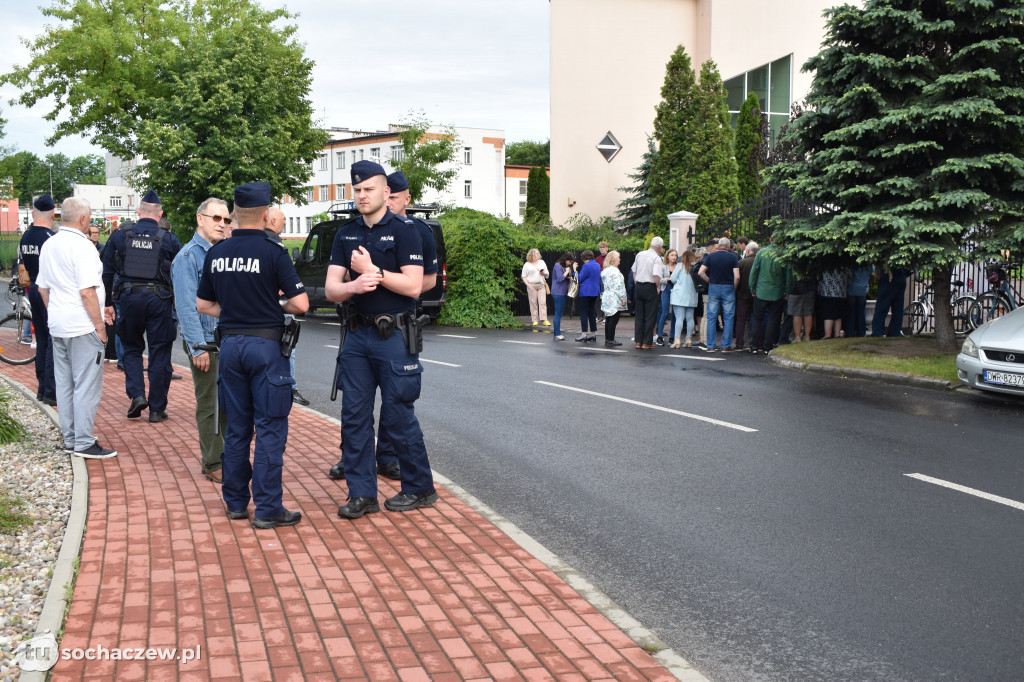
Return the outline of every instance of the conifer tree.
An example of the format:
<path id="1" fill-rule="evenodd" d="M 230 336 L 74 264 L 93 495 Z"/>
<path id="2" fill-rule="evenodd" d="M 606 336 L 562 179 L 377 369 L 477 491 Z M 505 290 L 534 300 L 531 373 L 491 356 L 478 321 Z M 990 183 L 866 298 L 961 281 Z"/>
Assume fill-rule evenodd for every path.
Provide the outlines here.
<path id="1" fill-rule="evenodd" d="M 650 178 L 651 188 L 652 228 L 663 237 L 668 237 L 668 214 L 681 210 L 692 210 L 687 203 L 693 183 L 690 171 L 690 155 L 697 118 L 696 82 L 690 59 L 683 46 L 678 46 L 666 66 L 665 80 L 661 91 L 662 101 L 657 105 L 654 126 L 654 137 L 657 142 L 658 154 L 652 165 Z"/>
<path id="2" fill-rule="evenodd" d="M 767 117 L 761 112 L 757 94 L 751 92 L 740 108 L 737 125 L 735 155 L 739 196 L 739 203 L 744 204 L 760 197 L 763 193 L 762 175 L 765 165 L 764 159 L 767 155 L 767 137 L 762 134 Z"/>
<path id="3" fill-rule="evenodd" d="M 693 180 L 685 210 L 698 214 L 698 223 L 707 223 L 718 219 L 735 207 L 738 200 L 737 167 L 733 154 L 734 142 L 734 132 L 731 125 L 724 85 L 713 61 L 709 60 L 702 65 L 700 80 L 696 89 L 696 98 L 698 103 L 697 118 L 701 125 L 694 125 L 694 143 L 691 149 L 690 163 Z"/>
<path id="4" fill-rule="evenodd" d="M 651 195 L 651 172 L 658 154 L 656 145 L 653 137 L 648 135 L 648 149 L 642 156 L 641 165 L 637 167 L 636 172 L 626 176 L 637 184 L 632 187 L 622 187 L 618 188 L 620 192 L 624 192 L 627 196 L 617 205 L 616 218 L 613 222 L 613 228 L 625 234 L 646 234 L 650 228 L 653 215 Z"/>
<path id="5" fill-rule="evenodd" d="M 816 217 L 784 221 L 777 235 L 785 241 L 785 257 L 797 264 L 861 263 L 882 267 L 917 267 L 922 275 L 931 277 L 935 289 L 936 335 L 940 349 L 956 349 L 949 303 L 951 273 L 958 261 L 979 259 L 979 250 L 967 255 L 963 249 L 969 240 L 991 254 L 1024 240 L 1024 163 L 1021 132 L 1024 127 L 1024 0 L 866 0 L 863 8 L 846 5 L 829 10 L 824 49 L 803 68 L 816 71 L 805 110 L 787 134 L 795 143 L 793 159 L 773 167 L 770 180 L 788 187 L 797 198 L 816 203 L 825 211 Z"/>

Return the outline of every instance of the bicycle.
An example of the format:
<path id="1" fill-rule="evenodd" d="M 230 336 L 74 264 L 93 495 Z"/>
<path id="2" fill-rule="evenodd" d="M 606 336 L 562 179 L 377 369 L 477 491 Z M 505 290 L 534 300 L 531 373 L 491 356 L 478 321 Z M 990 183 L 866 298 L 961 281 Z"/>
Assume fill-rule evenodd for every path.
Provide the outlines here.
<path id="1" fill-rule="evenodd" d="M 915 336 L 924 332 L 935 313 L 933 302 L 934 294 L 933 285 L 928 284 L 923 292 L 916 300 L 911 302 L 904 310 L 904 320 L 911 336 Z M 953 329 L 956 334 L 967 334 L 971 329 L 969 322 L 969 310 L 976 300 L 971 293 L 960 295 L 959 291 L 964 285 L 964 281 L 956 280 L 951 283 L 957 288 L 951 293 L 950 303 L 953 320 Z"/>
<path id="2" fill-rule="evenodd" d="M 993 289 L 980 295 L 969 310 L 968 317 L 972 329 L 976 329 L 980 326 L 997 318 L 1023 305 L 1024 301 L 1017 300 L 1009 284 L 1007 272 L 1019 266 L 1008 262 L 1005 267 L 997 264 L 987 268 L 989 282 Z"/>
<path id="3" fill-rule="evenodd" d="M 32 318 L 31 311 L 24 289 L 18 285 L 15 277 L 10 286 L 8 292 L 9 298 L 12 293 L 17 294 L 16 301 L 13 305 L 14 311 L 0 320 L 0 360 L 13 365 L 23 365 L 34 361 L 36 354 L 36 350 L 31 333 Z"/>

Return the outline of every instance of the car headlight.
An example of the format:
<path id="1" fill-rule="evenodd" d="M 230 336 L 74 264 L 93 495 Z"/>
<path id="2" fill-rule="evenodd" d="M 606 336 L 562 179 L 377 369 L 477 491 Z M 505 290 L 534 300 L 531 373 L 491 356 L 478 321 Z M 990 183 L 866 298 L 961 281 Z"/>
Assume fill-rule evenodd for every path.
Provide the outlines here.
<path id="1" fill-rule="evenodd" d="M 970 357 L 979 358 L 979 353 L 978 348 L 971 338 L 969 337 L 964 340 L 961 352 L 965 355 Z"/>

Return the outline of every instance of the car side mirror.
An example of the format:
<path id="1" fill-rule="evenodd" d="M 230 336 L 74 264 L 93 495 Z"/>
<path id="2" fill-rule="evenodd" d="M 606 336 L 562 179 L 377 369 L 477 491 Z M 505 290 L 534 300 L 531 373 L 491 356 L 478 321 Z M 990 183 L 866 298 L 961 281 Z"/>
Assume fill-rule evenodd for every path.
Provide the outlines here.
<path id="1" fill-rule="evenodd" d="M 291 254 L 293 261 L 298 261 L 300 257 L 300 251 L 298 247 L 293 247 L 291 251 Z"/>

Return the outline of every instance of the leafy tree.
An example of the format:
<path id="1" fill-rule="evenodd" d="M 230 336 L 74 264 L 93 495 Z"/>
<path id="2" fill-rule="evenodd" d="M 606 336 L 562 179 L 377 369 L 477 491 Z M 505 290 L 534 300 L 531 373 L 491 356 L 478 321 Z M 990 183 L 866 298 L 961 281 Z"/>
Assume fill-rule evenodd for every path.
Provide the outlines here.
<path id="1" fill-rule="evenodd" d="M 525 222 L 532 224 L 550 224 L 549 209 L 550 183 L 546 168 L 542 167 L 534 167 L 529 170 L 527 189 L 527 198 Z"/>
<path id="2" fill-rule="evenodd" d="M 400 134 L 400 139 L 403 146 L 403 158 L 395 165 L 406 177 L 413 203 L 419 203 L 428 188 L 440 194 L 447 192 L 452 181 L 457 176 L 457 164 L 460 144 L 453 127 L 449 126 L 440 134 L 430 133 L 430 122 L 426 118 L 424 112 L 410 112 L 403 124 L 404 128 Z"/>
<path id="3" fill-rule="evenodd" d="M 302 46 L 293 40 L 295 26 L 275 27 L 275 22 L 292 18 L 285 10 L 265 11 L 252 0 L 172 0 L 156 5 L 135 0 L 57 0 L 42 12 L 62 22 L 30 42 L 31 61 L 0 77 L 0 83 L 11 83 L 23 91 L 17 101 L 28 107 L 50 96 L 54 107 L 44 118 L 55 121 L 63 110 L 75 111 L 75 115 L 57 123 L 48 145 L 72 134 L 91 135 L 92 142 L 123 158 L 145 157 L 148 162 L 134 169 L 128 180 L 136 189 L 152 187 L 159 191 L 175 225 L 192 226 L 194 207 L 209 194 L 228 196 L 234 185 L 251 180 L 267 180 L 276 195 L 305 196 L 301 190 L 312 173 L 312 162 L 327 142 L 327 133 L 312 127 L 312 107 L 308 99 L 312 62 L 304 58 Z"/>
<path id="4" fill-rule="evenodd" d="M 668 238 L 668 214 L 682 210 L 697 213 L 702 221 L 715 220 L 735 205 L 737 198 L 736 163 L 733 159 L 733 134 L 728 112 L 725 89 L 714 62 L 710 60 L 703 64 L 699 84 L 695 79 L 690 59 L 681 45 L 672 56 L 667 66 L 661 101 L 657 107 L 653 135 L 658 141 L 658 154 L 652 166 L 651 178 L 653 215 L 651 225 L 658 235 Z"/>
<path id="5" fill-rule="evenodd" d="M 636 172 L 626 176 L 637 184 L 632 187 L 619 187 L 619 191 L 628 194 L 617 206 L 616 217 L 613 223 L 615 229 L 627 234 L 644 234 L 649 231 L 653 217 L 651 176 L 652 170 L 658 155 L 658 151 L 653 137 L 648 135 L 648 149 L 642 156 L 641 165 L 637 167 Z"/>
<path id="6" fill-rule="evenodd" d="M 52 193 L 54 200 L 58 203 L 73 195 L 74 184 L 105 184 L 105 173 L 103 160 L 98 155 L 88 155 L 69 159 L 65 154 L 49 154 L 43 159 L 28 151 L 20 151 L 6 157 L 2 162 L 13 179 L 14 194 L 22 205 L 30 205 L 34 194 Z"/>
<path id="7" fill-rule="evenodd" d="M 931 276 L 936 296 L 936 337 L 940 349 L 956 349 L 949 302 L 951 273 L 956 263 L 1024 241 L 1024 164 L 1021 131 L 1024 126 L 1024 93 L 1021 65 L 1024 61 L 1024 0 L 867 0 L 862 8 L 846 5 L 828 11 L 827 32 L 822 51 L 804 66 L 815 71 L 807 109 L 787 133 L 795 142 L 795 160 L 777 165 L 772 172 L 773 180 L 791 189 L 796 196 L 825 208 L 819 216 L 784 222 L 780 229 L 787 258 L 797 264 L 874 263 L 880 267 L 918 267 Z M 980 251 L 968 256 L 963 250 L 968 241 L 982 243 Z"/>
<path id="8" fill-rule="evenodd" d="M 752 91 L 740 108 L 736 132 L 735 154 L 739 196 L 739 203 L 743 204 L 758 198 L 763 194 L 762 173 L 765 167 L 765 159 L 767 155 L 768 139 L 762 132 L 767 129 L 767 116 L 760 111 L 758 96 Z"/>
<path id="9" fill-rule="evenodd" d="M 507 143 L 505 159 L 506 165 L 516 165 L 550 167 L 550 140 L 543 142 L 527 140 Z"/>

